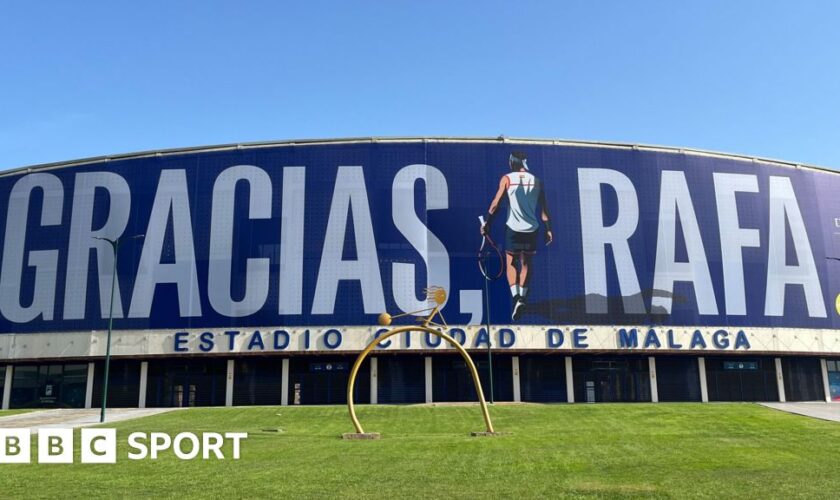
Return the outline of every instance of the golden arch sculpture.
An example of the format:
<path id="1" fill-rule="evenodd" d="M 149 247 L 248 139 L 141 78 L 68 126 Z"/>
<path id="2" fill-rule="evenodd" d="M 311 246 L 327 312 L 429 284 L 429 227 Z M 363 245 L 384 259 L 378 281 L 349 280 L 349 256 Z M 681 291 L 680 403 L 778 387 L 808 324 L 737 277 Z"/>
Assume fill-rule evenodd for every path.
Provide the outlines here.
<path id="1" fill-rule="evenodd" d="M 381 342 L 391 337 L 405 332 L 420 331 L 435 335 L 444 340 L 455 348 L 461 355 L 465 361 L 471 374 L 479 401 L 486 429 L 486 434 L 491 436 L 495 433 L 476 367 L 466 350 L 453 338 L 444 332 L 431 328 L 430 325 L 448 328 L 439 309 L 446 302 L 446 292 L 442 288 L 433 287 L 426 290 L 427 294 L 427 299 L 436 305 L 427 309 L 406 313 L 392 317 L 385 312 L 379 316 L 379 324 L 383 326 L 390 326 L 392 319 L 398 317 L 421 312 L 430 311 L 428 316 L 420 319 L 421 325 L 400 327 L 389 330 L 383 335 L 373 339 L 359 355 L 353 366 L 349 375 L 347 390 L 347 399 L 349 413 L 357 434 L 361 436 L 365 433 L 356 415 L 353 395 L 356 376 L 361 365 L 370 352 Z M 433 323 L 433 317 L 440 315 L 443 324 Z"/>

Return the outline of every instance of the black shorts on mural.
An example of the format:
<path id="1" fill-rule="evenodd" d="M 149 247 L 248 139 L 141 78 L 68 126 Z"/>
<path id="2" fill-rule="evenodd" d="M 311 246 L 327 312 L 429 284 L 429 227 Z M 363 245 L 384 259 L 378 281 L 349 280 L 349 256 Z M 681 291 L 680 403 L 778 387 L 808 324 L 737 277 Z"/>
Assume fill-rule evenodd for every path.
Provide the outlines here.
<path id="1" fill-rule="evenodd" d="M 505 251 L 508 253 L 536 253 L 537 244 L 538 230 L 530 232 L 518 232 L 506 227 L 505 242 Z"/>

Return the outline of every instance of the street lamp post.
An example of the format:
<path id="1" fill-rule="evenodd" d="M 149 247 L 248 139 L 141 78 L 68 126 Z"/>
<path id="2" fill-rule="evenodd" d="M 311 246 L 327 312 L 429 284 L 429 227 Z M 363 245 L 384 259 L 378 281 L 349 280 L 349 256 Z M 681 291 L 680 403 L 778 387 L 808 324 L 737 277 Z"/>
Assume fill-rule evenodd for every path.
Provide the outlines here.
<path id="1" fill-rule="evenodd" d="M 488 344 L 487 345 L 488 367 L 488 374 L 490 394 L 490 403 L 494 404 L 493 368 L 492 357 L 492 339 L 490 327 L 491 323 L 490 316 L 489 279 L 485 276 L 484 284 L 485 314 Z M 488 255 L 485 254 L 483 258 L 485 259 L 485 266 Z"/>
<path id="2" fill-rule="evenodd" d="M 96 239 L 108 242 L 112 247 L 114 258 L 110 298 L 109 317 L 106 345 L 105 370 L 104 369 L 103 390 L 100 417 L 100 423 L 104 423 L 107 403 L 108 388 L 109 380 L 110 354 L 113 317 L 113 311 L 115 287 L 117 269 L 118 251 L 121 239 L 117 238 L 113 240 L 101 237 L 93 237 Z M 146 235 L 140 234 L 123 239 L 137 239 L 142 238 Z"/>
<path id="3" fill-rule="evenodd" d="M 835 308 L 838 315 L 840 315 L 840 295 L 839 293 L 836 297 L 835 302 Z M 827 260 L 834 261 L 840 263 L 840 258 L 836 257 L 826 257 Z"/>

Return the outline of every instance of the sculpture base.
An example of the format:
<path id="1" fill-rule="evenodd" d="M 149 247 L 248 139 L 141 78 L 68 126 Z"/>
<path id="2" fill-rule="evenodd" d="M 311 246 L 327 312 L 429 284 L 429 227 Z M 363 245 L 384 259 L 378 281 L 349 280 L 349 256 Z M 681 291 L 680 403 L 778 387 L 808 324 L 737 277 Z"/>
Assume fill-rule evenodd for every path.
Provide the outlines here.
<path id="1" fill-rule="evenodd" d="M 381 436 L 380 433 L 342 433 L 342 439 L 347 440 L 379 440 Z"/>

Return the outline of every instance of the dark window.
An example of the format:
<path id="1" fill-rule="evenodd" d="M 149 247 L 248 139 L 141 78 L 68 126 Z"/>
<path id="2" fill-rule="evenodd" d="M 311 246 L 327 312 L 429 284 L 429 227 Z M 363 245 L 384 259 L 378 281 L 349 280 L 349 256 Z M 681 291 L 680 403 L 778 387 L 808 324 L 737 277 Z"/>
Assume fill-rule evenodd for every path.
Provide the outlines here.
<path id="1" fill-rule="evenodd" d="M 346 395 L 349 373 L 356 359 L 355 356 L 303 356 L 290 359 L 289 380 L 289 404 L 299 404 L 303 405 L 316 404 L 346 404 L 347 400 Z M 357 375 L 354 386 L 354 403 L 370 403 L 370 375 L 369 360 L 365 360 L 361 366 Z"/>
<path id="2" fill-rule="evenodd" d="M 378 403 L 420 403 L 425 402 L 425 364 L 423 356 L 411 355 L 395 355 L 391 356 L 377 356 L 378 398 Z"/>
<path id="3" fill-rule="evenodd" d="M 522 401 L 531 402 L 567 402 L 565 367 L 565 357 L 556 355 L 525 355 L 519 357 L 521 397 Z"/>
<path id="4" fill-rule="evenodd" d="M 139 402 L 140 360 L 111 360 L 109 371 L 109 382 L 107 407 L 124 408 L 137 407 Z M 104 371 L 105 365 L 104 361 L 95 362 L 92 403 L 94 407 L 101 407 L 104 378 Z"/>
<path id="5" fill-rule="evenodd" d="M 739 358 L 725 357 L 709 357 L 705 359 L 708 391 L 710 401 L 778 401 L 778 389 L 776 379 L 774 358 L 764 357 Z"/>
<path id="6" fill-rule="evenodd" d="M 697 358 L 682 356 L 665 356 L 656 358 L 656 372 L 658 396 L 659 401 L 666 402 L 691 401 L 701 401 L 699 370 Z"/>
<path id="7" fill-rule="evenodd" d="M 10 403 L 10 408 L 23 408 L 40 407 L 39 394 L 39 371 L 38 366 L 30 366 L 22 365 L 14 367 Z"/>
<path id="8" fill-rule="evenodd" d="M 278 357 L 252 358 L 237 359 L 235 365 L 233 405 L 277 405 L 281 403 L 282 389 L 282 358 Z"/>
<path id="9" fill-rule="evenodd" d="M 226 359 L 210 358 L 194 360 L 177 359 L 153 360 L 149 361 L 146 403 L 148 407 L 181 407 L 204 406 L 223 406 L 225 402 L 226 372 Z"/>
<path id="10" fill-rule="evenodd" d="M 88 364 L 76 364 L 22 365 L 14 367 L 10 408 L 84 408 L 86 391 Z"/>
<path id="11" fill-rule="evenodd" d="M 819 358 L 814 358 L 787 357 L 781 358 L 786 399 L 788 401 L 820 401 L 824 400 L 824 394 L 821 368 Z"/>
<path id="12" fill-rule="evenodd" d="M 463 358 L 459 354 L 433 356 L 433 402 L 447 402 L 478 401 L 472 377 Z M 492 358 L 494 401 L 513 401 L 512 364 L 511 355 L 494 354 Z M 489 361 L 486 353 L 472 353 L 471 357 L 476 366 L 484 395 L 486 400 L 490 401 L 489 372 Z"/>
<path id="13" fill-rule="evenodd" d="M 595 357 L 591 356 L 574 356 L 573 361 L 574 372 L 575 402 L 626 402 L 651 401 L 650 391 L 649 362 L 646 357 L 628 356 Z"/>

